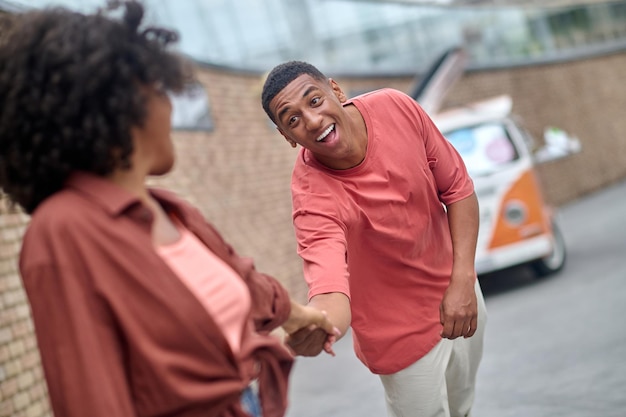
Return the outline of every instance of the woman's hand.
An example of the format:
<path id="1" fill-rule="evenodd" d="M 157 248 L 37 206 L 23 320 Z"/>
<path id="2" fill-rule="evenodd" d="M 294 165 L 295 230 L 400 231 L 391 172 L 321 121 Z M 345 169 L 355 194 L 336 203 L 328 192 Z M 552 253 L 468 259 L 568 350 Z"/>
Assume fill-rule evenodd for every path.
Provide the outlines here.
<path id="1" fill-rule="evenodd" d="M 326 312 L 310 306 L 305 306 L 291 300 L 291 312 L 289 317 L 282 327 L 287 334 L 286 343 L 293 349 L 296 354 L 306 356 L 315 356 L 323 350 L 333 356 L 335 355 L 332 349 L 332 345 L 341 334 L 340 330 L 329 321 Z"/>

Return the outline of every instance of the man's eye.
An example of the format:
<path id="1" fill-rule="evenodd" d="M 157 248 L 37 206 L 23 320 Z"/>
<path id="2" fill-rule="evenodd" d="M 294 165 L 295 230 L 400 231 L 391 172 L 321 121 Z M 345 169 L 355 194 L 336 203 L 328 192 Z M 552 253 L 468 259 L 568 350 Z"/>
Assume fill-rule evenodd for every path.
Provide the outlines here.
<path id="1" fill-rule="evenodd" d="M 320 102 L 321 99 L 318 97 L 316 97 L 311 100 L 311 104 L 316 105 Z"/>
<path id="2" fill-rule="evenodd" d="M 290 125 L 294 124 L 297 120 L 297 117 L 293 116 L 290 119 L 289 117 L 288 124 Z"/>

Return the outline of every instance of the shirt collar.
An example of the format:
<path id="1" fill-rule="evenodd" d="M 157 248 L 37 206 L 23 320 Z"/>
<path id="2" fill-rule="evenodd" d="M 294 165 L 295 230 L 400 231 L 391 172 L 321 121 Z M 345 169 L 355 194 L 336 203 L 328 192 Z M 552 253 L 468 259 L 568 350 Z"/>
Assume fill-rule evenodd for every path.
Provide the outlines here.
<path id="1" fill-rule="evenodd" d="M 119 215 L 132 205 L 141 203 L 139 198 L 126 190 L 105 178 L 90 173 L 77 171 L 71 174 L 65 184 L 67 188 L 77 191 L 96 203 L 103 208 L 113 216 Z"/>
<path id="2" fill-rule="evenodd" d="M 77 171 L 72 173 L 66 182 L 66 187 L 74 190 L 82 194 L 102 207 L 112 216 L 120 215 L 136 205 L 142 205 L 140 198 L 107 179 L 97 175 L 81 171 Z M 166 190 L 150 188 L 149 193 L 167 209 L 176 212 L 184 221 L 186 216 L 180 212 L 179 202 L 176 196 L 172 193 Z"/>

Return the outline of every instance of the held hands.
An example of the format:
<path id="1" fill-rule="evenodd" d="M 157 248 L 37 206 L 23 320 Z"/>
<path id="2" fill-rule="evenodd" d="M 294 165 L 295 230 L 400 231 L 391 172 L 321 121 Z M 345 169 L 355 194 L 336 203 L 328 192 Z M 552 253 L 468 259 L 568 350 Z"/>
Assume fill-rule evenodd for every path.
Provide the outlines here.
<path id="1" fill-rule="evenodd" d="M 287 334 L 285 341 L 297 355 L 306 356 L 316 356 L 323 350 L 330 355 L 335 356 L 332 346 L 333 344 L 341 334 L 340 330 L 331 323 L 327 317 L 326 312 L 310 306 L 304 306 L 292 301 L 292 306 L 291 313 L 288 319 L 282 326 Z"/>
<path id="2" fill-rule="evenodd" d="M 309 357 L 317 356 L 323 350 L 332 356 L 335 356 L 332 346 L 335 342 L 337 338 L 336 334 L 330 335 L 320 328 L 314 328 L 310 326 L 287 335 L 285 341 L 287 344 L 297 355 Z"/>
<path id="3" fill-rule="evenodd" d="M 443 326 L 441 336 L 445 338 L 452 339 L 462 336 L 466 338 L 473 336 L 477 328 L 478 315 L 476 294 L 474 287 L 474 282 L 469 280 L 457 281 L 459 282 L 452 281 L 445 293 L 440 308 L 440 321 Z"/>

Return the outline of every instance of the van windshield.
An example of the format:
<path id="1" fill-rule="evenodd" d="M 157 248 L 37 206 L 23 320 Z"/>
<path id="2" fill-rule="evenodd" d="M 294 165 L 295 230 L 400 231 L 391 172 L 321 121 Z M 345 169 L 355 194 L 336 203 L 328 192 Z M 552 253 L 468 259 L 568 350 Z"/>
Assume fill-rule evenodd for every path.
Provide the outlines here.
<path id="1" fill-rule="evenodd" d="M 470 176 L 483 176 L 492 174 L 500 170 L 513 161 L 517 160 L 519 156 L 509 136 L 505 127 L 499 123 L 487 123 L 443 132 L 444 135 L 451 143 L 460 154 L 466 165 Z"/>

